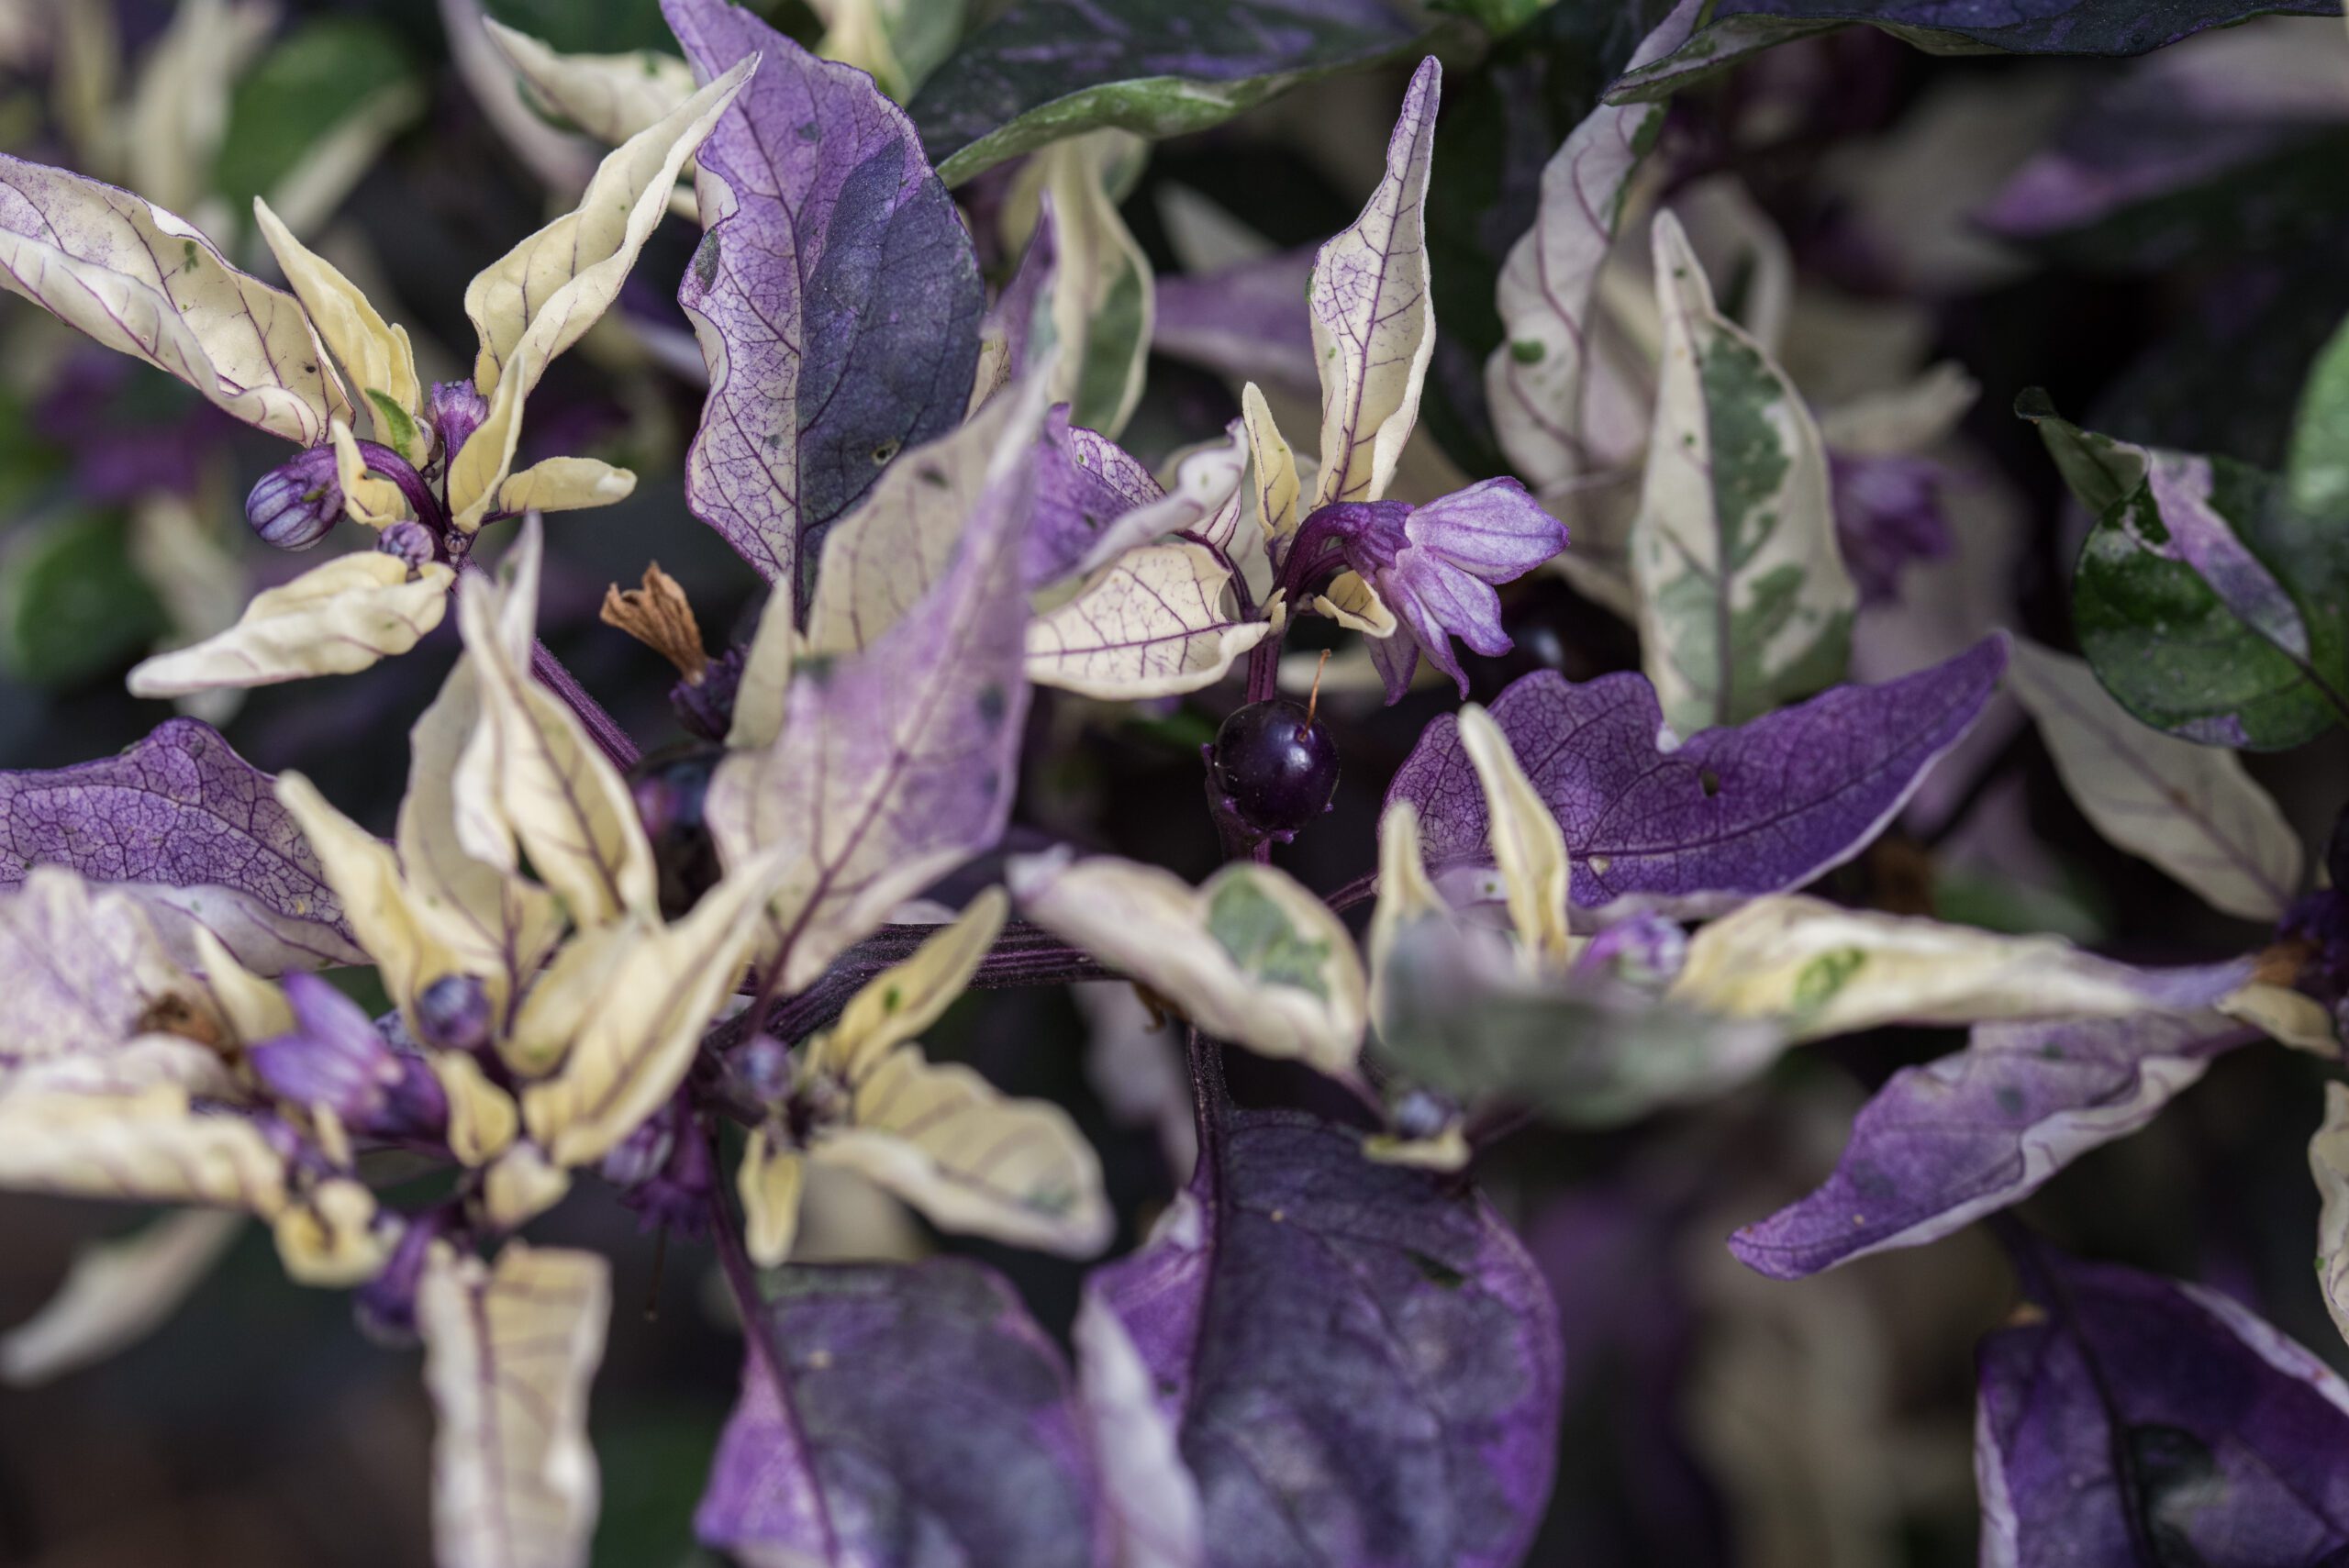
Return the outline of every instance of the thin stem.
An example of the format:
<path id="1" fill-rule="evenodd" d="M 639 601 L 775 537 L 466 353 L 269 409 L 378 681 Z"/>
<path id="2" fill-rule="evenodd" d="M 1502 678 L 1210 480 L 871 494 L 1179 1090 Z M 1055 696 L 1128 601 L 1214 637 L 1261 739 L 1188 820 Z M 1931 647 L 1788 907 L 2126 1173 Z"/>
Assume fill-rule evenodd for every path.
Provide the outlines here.
<path id="1" fill-rule="evenodd" d="M 725 1278 L 740 1314 L 748 1351 L 765 1370 L 773 1389 L 778 1413 L 813 1466 L 813 1459 L 785 1370 L 788 1362 L 779 1341 L 773 1316 L 767 1311 L 737 1222 L 725 1199 L 722 1184 L 713 1184 L 709 1195 L 713 1233 Z M 813 1499 L 822 1535 L 824 1562 L 838 1561 L 839 1545 L 828 1502 L 819 1485 Z M 713 1138 L 712 1157 L 715 1164 L 718 1153 Z"/>
<path id="2" fill-rule="evenodd" d="M 1372 872 L 1356 878 L 1324 896 L 1324 901 L 1332 911 L 1340 913 L 1375 898 L 1377 893 L 1377 873 Z"/>
<path id="3" fill-rule="evenodd" d="M 1232 1107 L 1221 1060 L 1221 1045 L 1193 1026 L 1186 1029 L 1186 1044 L 1198 1144 L 1197 1168 L 1219 1175 Z"/>
<path id="4" fill-rule="evenodd" d="M 562 665 L 541 640 L 533 644 L 532 671 L 537 679 L 573 709 L 598 747 L 615 766 L 624 773 L 635 766 L 642 754 L 630 737 Z"/>

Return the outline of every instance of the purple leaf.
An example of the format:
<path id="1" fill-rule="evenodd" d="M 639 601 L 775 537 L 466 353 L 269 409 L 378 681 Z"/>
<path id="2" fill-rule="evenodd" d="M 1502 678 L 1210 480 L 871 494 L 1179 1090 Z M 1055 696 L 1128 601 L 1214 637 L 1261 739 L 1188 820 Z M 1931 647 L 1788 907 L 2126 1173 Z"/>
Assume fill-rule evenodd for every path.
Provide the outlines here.
<path id="1" fill-rule="evenodd" d="M 2349 1390 L 2321 1362 L 2230 1299 L 2209 1290 L 2121 1268 L 2078 1262 L 2035 1247 L 2024 1262 L 2026 1291 L 2039 1310 L 1988 1336 L 1980 1347 L 1976 1468 L 1982 1496 L 1982 1562 L 2015 1568 L 2054 1568 L 2109 1563 L 2192 1563 L 2203 1568 L 2258 1568 L 2336 1562 L 2349 1541 Z"/>
<path id="2" fill-rule="evenodd" d="M 763 63 L 699 151 L 701 207 L 708 230 L 680 288 L 680 303 L 697 322 L 712 386 L 687 468 L 688 504 L 751 563 L 805 599 L 821 529 L 860 498 L 892 456 L 952 430 L 964 415 L 975 373 L 984 291 L 969 239 L 907 120 L 862 71 L 818 59 L 727 0 L 664 0 L 663 11 L 696 68 L 714 77 L 754 52 Z"/>
<path id="3" fill-rule="evenodd" d="M 1532 1261 L 1482 1200 L 1428 1173 L 1365 1160 L 1359 1133 L 1295 1114 L 1238 1112 L 1219 1149 L 1145 1250 L 1093 1274 L 1080 1323 L 1088 1398 L 1102 1405 L 1106 1366 L 1138 1356 L 1153 1406 L 1107 1430 L 1105 1460 L 1124 1520 L 1170 1517 L 1149 1506 L 1190 1485 L 1208 1568 L 1266 1568 L 1308 1562 L 1335 1568 L 1497 1568 L 1519 1562 L 1547 1499 L 1554 1461 L 1563 1375 L 1555 1310 Z M 1176 1437 L 1181 1465 L 1160 1464 L 1145 1497 L 1115 1451 L 1152 1418 Z"/>
<path id="4" fill-rule="evenodd" d="M 1243 382 L 1255 381 L 1307 395 L 1318 393 L 1319 374 L 1306 301 L 1317 248 L 1307 247 L 1241 261 L 1207 272 L 1163 276 L 1157 280 L 1152 346 L 1158 351 Z"/>
<path id="5" fill-rule="evenodd" d="M 963 525 L 952 562 L 904 616 L 858 650 L 796 660 L 784 698 L 781 734 L 767 747 L 735 751 L 714 777 L 706 815 L 729 866 L 780 843 L 792 868 L 775 901 L 785 991 L 811 985 L 844 947 L 884 921 L 894 906 L 998 839 L 1008 815 L 1029 693 L 1025 666 L 1029 606 L 1019 570 L 1037 487 L 1033 449 L 1042 424 L 1041 383 L 1033 377 L 1000 395 L 1012 400 L 982 491 Z"/>
<path id="6" fill-rule="evenodd" d="M 1725 902 L 1797 888 L 1858 852 L 1899 809 L 1932 763 L 1964 735 L 1988 698 L 2007 662 L 2004 639 L 1993 637 L 1943 664 L 1883 685 L 1847 685 L 1735 728 L 1703 731 L 1668 753 L 1657 747 L 1662 713 L 1646 679 L 1625 672 L 1577 685 L 1548 671 L 1515 682 L 1491 708 L 1528 775 L 1560 821 L 1574 862 L 1573 900 L 1589 908 L 1631 896 L 1691 913 L 1715 913 Z M 1450 717 L 1431 721 L 1386 797 L 1416 804 L 1431 866 L 1486 857 L 1486 805 Z"/>
<path id="7" fill-rule="evenodd" d="M 1073 573 L 1092 553 L 1105 528 L 1119 518 L 1164 497 L 1164 492 L 1143 465 L 1108 437 L 1071 423 L 1064 404 L 1050 411 L 1038 449 L 1036 517 L 1025 550 L 1023 578 L 1030 587 L 1043 586 Z"/>
<path id="8" fill-rule="evenodd" d="M 747 1562 L 918 1568 L 952 1563 L 1019 1565 L 1022 1568 L 1094 1568 L 1108 1560 L 1097 1476 L 1061 1356 L 998 1277 L 973 1262 L 941 1260 L 915 1266 L 787 1269 L 754 1326 L 740 1400 L 724 1434 L 695 1524 L 702 1542 Z M 786 1401 L 764 1358 L 780 1352 Z"/>
<path id="9" fill-rule="evenodd" d="M 309 845 L 273 792 L 273 778 L 245 762 L 214 729 L 195 719 L 177 717 L 116 756 L 57 770 L 0 773 L 0 888 L 18 885 L 33 864 L 66 865 L 92 883 L 121 884 L 140 901 L 177 959 L 195 962 L 191 928 L 206 926 L 246 965 L 264 973 L 371 962 L 355 942 Z"/>
<path id="10" fill-rule="evenodd" d="M 1730 1251 L 1756 1271 L 1779 1279 L 1801 1278 L 1878 1251 L 1927 1244 L 2026 1197 L 2081 1154 L 2142 1129 L 2175 1096 L 2198 1080 L 2214 1057 L 2259 1037 L 2257 1031 L 2218 1015 L 2147 1015 L 2112 1019 L 1978 1027 L 1965 1051 L 1896 1073 L 1860 1112 L 1836 1171 L 1818 1191 L 1732 1237 Z"/>

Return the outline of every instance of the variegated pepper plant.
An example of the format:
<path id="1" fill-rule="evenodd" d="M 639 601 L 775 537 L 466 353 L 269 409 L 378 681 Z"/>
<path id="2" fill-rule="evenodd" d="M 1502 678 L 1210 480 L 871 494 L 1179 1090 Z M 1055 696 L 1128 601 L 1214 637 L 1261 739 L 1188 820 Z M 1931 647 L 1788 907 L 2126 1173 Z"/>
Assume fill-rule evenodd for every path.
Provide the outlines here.
<path id="1" fill-rule="evenodd" d="M 1506 651 L 1497 586 L 1557 558 L 1588 459 L 1585 343 L 1653 108 L 1604 106 L 1566 141 L 1498 299 L 1511 338 L 1489 367 L 1498 432 L 1526 475 L 1392 499 L 1436 341 L 1424 216 L 1441 70 L 1418 67 L 1362 217 L 1318 250 L 1303 307 L 1321 398 L 1318 453 L 1301 462 L 1252 384 L 1224 441 L 1185 457 L 1164 488 L 1107 434 L 1133 406 L 1150 281 L 1109 201 L 1125 129 L 1191 123 L 1098 104 L 947 148 L 954 172 L 1052 142 L 1014 186 L 1026 255 L 992 300 L 932 151 L 875 83 L 911 84 L 909 11 L 843 0 L 827 61 L 721 0 L 666 0 L 691 70 L 564 56 L 510 30 L 495 40 L 540 95 L 616 143 L 579 202 L 466 291 L 480 344 L 471 382 L 423 388 L 405 333 L 260 206 L 291 295 L 239 272 L 191 224 L 121 190 L 15 159 L 0 166 L 0 265 L 12 290 L 301 448 L 248 502 L 264 538 L 306 547 L 348 515 L 378 539 L 258 597 L 237 626 L 132 673 L 152 696 L 352 673 L 413 648 L 455 605 L 463 653 L 417 726 L 395 839 L 378 841 L 297 775 L 261 775 L 201 724 L 177 719 L 121 757 L 0 783 L 52 827 L 0 914 L 0 1184 L 261 1218 L 295 1280 L 349 1288 L 379 1331 L 421 1335 L 437 1412 L 435 1540 L 444 1566 L 584 1562 L 598 1495 L 584 1407 L 610 1302 L 604 1262 L 519 1236 L 590 1171 L 660 1225 L 713 1237 L 749 1340 L 742 1391 L 696 1522 L 704 1542 L 753 1562 L 917 1562 L 901 1516 L 935 1519 L 972 1562 L 1131 1565 L 1250 1562 L 1271 1529 L 1318 1562 L 1505 1565 L 1527 1551 L 1554 1465 L 1561 1383 L 1553 1307 L 1527 1253 L 1459 1173 L 1522 1116 L 1606 1127 L 1746 1083 L 1791 1046 L 1898 1021 L 1976 1027 L 1931 1096 L 1896 1078 L 1823 1195 L 1740 1234 L 1741 1257 L 1789 1275 L 1947 1233 L 2147 1117 L 2218 1051 L 2262 1035 L 2332 1054 L 2334 1024 L 2290 941 L 2229 962 L 2145 970 L 2065 943 L 1844 907 L 1798 891 L 1862 851 L 1971 728 L 2007 670 L 2097 825 L 2232 912 L 2284 918 L 2304 856 L 2233 759 L 2138 728 L 2076 663 L 1997 634 L 1899 680 L 1843 684 L 1854 607 L 1825 430 L 1755 328 L 1725 315 L 1679 218 L 1653 220 L 1653 406 L 1637 424 L 1639 506 L 1588 573 L 1639 625 L 1648 674 L 1530 678 L 1431 725 L 1389 791 L 1374 876 L 1325 898 L 1267 862 L 1277 839 L 1218 792 L 1232 862 L 1202 885 L 1117 856 L 1030 853 L 934 929 L 896 917 L 1004 834 L 1031 684 L 1121 702 L 1206 690 L 1247 659 L 1248 703 L 1271 700 L 1293 617 L 1317 613 L 1361 635 L 1390 702 L 1425 660 L 1468 690 L 1453 642 Z M 581 458 L 514 468 L 524 406 L 545 369 L 609 306 L 690 163 L 701 242 L 681 286 L 711 378 L 686 498 L 774 587 L 753 639 L 711 659 L 683 595 L 657 573 L 607 613 L 681 666 L 681 711 L 722 742 L 705 805 L 716 865 L 696 880 L 649 833 L 625 771 L 636 747 L 536 643 L 543 512 L 618 499 L 632 476 Z M 1119 1231 L 1097 1160 L 1066 1113 L 925 1057 L 916 1040 L 968 985 L 1130 978 L 1186 1025 L 1198 1165 L 1140 1249 L 1088 1276 L 1070 1367 L 1007 1288 L 974 1263 L 787 1269 L 811 1171 L 854 1172 L 945 1229 L 1091 1258 Z M 1225 1045 L 1305 1064 L 1361 1102 L 1353 1122 L 1234 1107 L 1220 1077 Z M 393 1152 L 453 1171 L 446 1197 L 400 1212 L 373 1185 Z M 59 1360 L 93 1352 L 126 1325 L 87 1311 L 44 1325 Z M 395 1007 L 373 1020 L 313 970 L 373 964 Z M 2080 441 L 2122 506 L 2169 471 Z M 1946 377 L 1913 407 L 1839 428 L 1930 427 L 1963 397 Z M 1701 7 L 1685 0 L 1648 39 L 1640 68 L 1680 59 Z M 494 573 L 472 560 L 484 528 L 523 518 Z M 2337 452 L 2337 409 L 2319 404 L 2311 450 Z M 97 821 L 139 852 L 91 853 Z M 1363 942 L 1341 916 L 1375 893 Z"/>

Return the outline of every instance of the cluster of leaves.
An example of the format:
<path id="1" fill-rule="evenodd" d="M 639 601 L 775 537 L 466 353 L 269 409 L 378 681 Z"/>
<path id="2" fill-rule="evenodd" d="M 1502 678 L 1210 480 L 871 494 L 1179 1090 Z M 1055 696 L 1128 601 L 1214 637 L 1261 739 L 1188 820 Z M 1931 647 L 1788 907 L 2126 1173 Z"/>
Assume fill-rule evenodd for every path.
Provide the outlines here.
<path id="1" fill-rule="evenodd" d="M 2028 639 L 1995 541 L 1951 526 L 1979 454 L 1958 431 L 1977 385 L 1850 301 L 1822 306 L 1738 172 L 1789 111 L 1768 50 L 1862 22 L 1933 51 L 2136 55 L 2262 11 L 2325 16 L 2332 127 L 2349 119 L 2349 40 L 2331 6 L 2080 0 L 1980 24 L 1928 3 L 1467 4 L 1435 29 L 1375 0 L 1016 0 L 971 27 L 958 4 L 832 0 L 803 39 L 728 0 L 662 0 L 658 32 L 447 0 L 451 51 L 492 123 L 566 208 L 471 280 L 472 367 L 435 383 L 431 350 L 305 240 L 418 97 L 340 23 L 268 39 L 261 9 L 189 0 L 144 60 L 126 148 L 72 143 L 74 167 L 0 153 L 0 287 L 190 390 L 182 422 L 236 421 L 297 448 L 249 493 L 245 518 L 273 546 L 364 541 L 229 608 L 181 611 L 191 557 L 153 543 L 223 510 L 200 474 L 142 482 L 132 523 L 11 565 L 21 623 L 54 598 L 156 613 L 67 648 L 97 670 L 166 633 L 128 687 L 187 708 L 116 757 L 0 775 L 0 1186 L 187 1209 L 83 1262 L 51 1307 L 0 1344 L 10 1376 L 53 1375 L 142 1333 L 253 1216 L 297 1282 L 348 1290 L 371 1331 L 421 1344 L 436 1416 L 434 1537 L 443 1568 L 585 1562 L 600 1490 L 584 1414 L 611 1306 L 606 1259 L 521 1235 L 591 1176 L 654 1226 L 712 1241 L 745 1339 L 741 1386 L 694 1521 L 701 1543 L 746 1562 L 1491 1565 L 1526 1561 L 1558 1478 L 1573 1332 L 1550 1270 L 1475 1185 L 1497 1143 L 1531 1122 L 1587 1135 L 1736 1099 L 1798 1047 L 1897 1026 L 1968 1030 L 1961 1048 L 1884 1081 L 1823 1184 L 1729 1241 L 1754 1274 L 1788 1281 L 1954 1234 L 2146 1122 L 2224 1055 L 2266 1039 L 2337 1062 L 2349 989 L 2349 847 L 2318 858 L 2236 753 L 2308 745 L 2349 720 L 2349 327 L 2320 349 L 2266 465 L 2080 428 L 2033 393 L 2019 405 L 2090 518 L 2068 588 L 2079 658 Z M 2002 1217 L 2025 1305 L 1980 1348 L 1976 1456 L 1984 1562 L 2315 1562 L 2349 1552 L 2349 1385 L 2225 1295 L 2065 1255 Z M 1208 750 L 1205 810 L 1227 853 L 1210 877 L 1010 830 L 1037 709 L 1108 728 L 1200 702 L 1260 715 L 1306 687 L 1292 729 L 1482 684 L 1524 628 L 1512 605 L 1559 582 L 1637 644 L 1637 670 L 1531 673 L 1420 728 L 1341 888 L 1324 895 L 1272 862 L 1335 787 L 1267 819 L 1231 728 Z M 603 617 L 672 662 L 689 751 L 651 759 L 539 639 L 551 515 L 623 502 L 637 475 L 599 457 L 542 452 L 553 361 L 614 334 L 704 380 L 683 501 L 766 587 L 749 634 L 712 654 L 685 590 L 655 566 Z M 1152 1091 L 1179 1184 L 1135 1249 L 1089 1268 L 1065 1345 L 978 1261 L 794 1262 L 829 1183 L 849 1181 L 946 1231 L 1090 1262 L 1129 1222 L 1075 1119 L 918 1044 L 967 988 L 1129 981 L 1182 1036 L 1182 1074 Z M 2021 709 L 2087 823 L 2254 934 L 2154 965 L 1854 880 L 1924 818 L 1967 819 Z M 1125 214 L 1153 141 L 1210 128 L 1310 81 L 1416 61 L 1349 225 L 1294 253 L 1193 210 L 1181 225 L 1208 264 L 1162 280 Z M 300 774 L 255 769 L 213 728 L 242 692 L 405 661 L 449 619 L 462 651 L 414 728 L 395 833 L 378 840 Z M 2006 185 L 1991 218 L 2019 246 L 2172 244 L 2187 195 L 2240 165 L 2056 143 Z M 1166 358 L 1227 377 L 1236 416 L 1153 469 L 1119 444 Z M 2331 1084 L 2314 1143 L 2323 1303 L 2349 1334 L 2349 1085 Z M 673 227 L 687 338 L 625 296 Z M 2267 126 L 2241 152 L 2301 179 L 2302 132 Z M 380 1018 L 318 976 L 372 968 Z M 1252 1065 L 1285 1088 L 1243 1105 L 1225 1079 Z M 106 44 L 58 22 L 55 69 Z M 325 172 L 288 159 L 295 135 L 340 148 Z M 1284 650 L 1294 636 L 1341 649 L 1324 672 Z M 1471 78 L 1447 116 L 1443 57 Z"/>

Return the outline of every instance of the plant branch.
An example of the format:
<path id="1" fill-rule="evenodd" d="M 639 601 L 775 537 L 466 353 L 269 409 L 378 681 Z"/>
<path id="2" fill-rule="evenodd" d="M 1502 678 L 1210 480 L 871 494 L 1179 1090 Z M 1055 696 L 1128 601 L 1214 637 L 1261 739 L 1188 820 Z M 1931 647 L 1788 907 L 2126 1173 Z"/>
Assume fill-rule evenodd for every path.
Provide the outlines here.
<path id="1" fill-rule="evenodd" d="M 533 643 L 532 671 L 536 678 L 572 709 L 607 758 L 624 773 L 636 765 L 642 754 L 629 736 L 565 668 L 541 640 Z"/>

